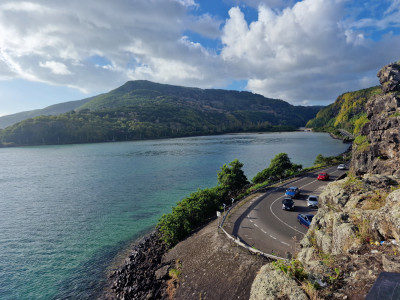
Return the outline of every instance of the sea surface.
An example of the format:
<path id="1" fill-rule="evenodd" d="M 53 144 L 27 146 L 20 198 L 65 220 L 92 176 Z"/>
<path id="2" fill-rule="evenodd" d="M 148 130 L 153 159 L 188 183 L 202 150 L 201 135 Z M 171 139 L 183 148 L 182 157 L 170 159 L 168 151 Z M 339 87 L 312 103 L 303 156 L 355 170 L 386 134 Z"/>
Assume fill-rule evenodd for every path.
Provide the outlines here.
<path id="1" fill-rule="evenodd" d="M 272 157 L 281 152 L 287 153 L 293 162 L 311 166 L 317 154 L 336 155 L 346 150 L 348 146 L 324 133 L 291 132 L 287 133 L 238 134 L 129 142 L 11 148 L 0 148 L 0 299 L 94 299 L 106 281 L 106 270 L 115 256 L 136 239 L 153 228 L 162 214 L 170 212 L 173 205 L 199 188 L 212 187 L 217 184 L 217 173 L 222 165 L 238 158 L 244 165 L 245 174 L 250 179 L 259 171 L 268 166 Z"/>

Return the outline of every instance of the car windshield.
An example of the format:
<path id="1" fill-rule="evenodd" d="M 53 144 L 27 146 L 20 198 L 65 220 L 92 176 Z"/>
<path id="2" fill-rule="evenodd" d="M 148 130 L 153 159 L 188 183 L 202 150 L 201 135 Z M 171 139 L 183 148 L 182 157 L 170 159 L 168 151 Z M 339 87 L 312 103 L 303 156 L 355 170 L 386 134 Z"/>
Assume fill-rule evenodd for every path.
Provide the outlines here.
<path id="1" fill-rule="evenodd" d="M 311 196 L 307 199 L 310 201 L 317 201 L 317 197 L 313 197 Z"/>
<path id="2" fill-rule="evenodd" d="M 306 216 L 306 218 L 310 223 L 312 221 L 313 217 L 313 215 L 308 215 L 310 216 Z"/>
<path id="3" fill-rule="evenodd" d="M 285 204 L 289 204 L 293 203 L 293 200 L 291 199 L 284 199 L 283 202 Z"/>

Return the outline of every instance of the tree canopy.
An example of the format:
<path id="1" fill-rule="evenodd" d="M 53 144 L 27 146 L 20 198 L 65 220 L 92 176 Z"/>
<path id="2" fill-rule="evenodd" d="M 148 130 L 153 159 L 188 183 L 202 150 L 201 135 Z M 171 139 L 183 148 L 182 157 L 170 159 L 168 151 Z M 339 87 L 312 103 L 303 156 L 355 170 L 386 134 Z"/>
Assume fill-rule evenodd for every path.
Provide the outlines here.
<path id="1" fill-rule="evenodd" d="M 260 183 L 269 180 L 274 180 L 286 177 L 291 175 L 297 172 L 302 169 L 302 165 L 298 164 L 293 164 L 290 160 L 289 156 L 285 153 L 279 153 L 272 159 L 269 166 L 258 173 L 256 175 L 251 181 L 255 183 Z"/>
<path id="2" fill-rule="evenodd" d="M 238 159 L 235 160 L 228 164 L 229 165 L 224 164 L 221 169 L 218 173 L 218 183 L 223 186 L 225 186 L 231 191 L 240 190 L 249 183 L 242 169 L 244 163 L 240 163 Z"/>

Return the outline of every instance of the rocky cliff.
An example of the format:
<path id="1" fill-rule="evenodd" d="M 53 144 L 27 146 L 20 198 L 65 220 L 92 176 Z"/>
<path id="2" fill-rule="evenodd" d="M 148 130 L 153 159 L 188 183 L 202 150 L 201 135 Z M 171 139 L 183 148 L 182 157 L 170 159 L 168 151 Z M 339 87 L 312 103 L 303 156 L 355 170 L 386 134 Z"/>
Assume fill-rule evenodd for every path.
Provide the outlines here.
<path id="1" fill-rule="evenodd" d="M 292 262 L 277 266 L 305 291 L 310 299 L 364 299 L 381 271 L 400 272 L 400 136 L 400 66 L 398 62 L 384 67 L 378 73 L 383 92 L 379 95 L 374 96 L 366 103 L 368 122 L 361 128 L 361 134 L 355 139 L 350 170 L 346 178 L 329 184 L 320 196 L 320 207 L 307 233 L 300 244 L 301 249 L 297 255 L 296 268 Z M 270 288 L 261 296 L 251 299 L 280 299 L 283 290 L 285 299 L 297 299 L 296 295 L 285 292 L 284 288 L 287 284 L 276 275 L 270 276 L 271 271 L 265 273 L 261 270 L 252 287 L 252 295 L 272 281 L 279 292 L 269 294 Z"/>
<path id="2" fill-rule="evenodd" d="M 358 176 L 368 173 L 386 175 L 394 175 L 400 178 L 400 63 L 395 63 L 384 67 L 377 73 L 383 90 L 383 94 L 373 96 L 367 103 L 367 117 L 370 121 L 365 124 L 361 130 L 361 135 L 357 137 L 354 147 L 352 162 L 352 171 Z"/>
<path id="3" fill-rule="evenodd" d="M 364 299 L 381 271 L 400 272 L 399 244 L 400 240 L 400 191 L 399 187 L 400 169 L 400 65 L 395 63 L 384 67 L 378 73 L 383 93 L 373 97 L 366 103 L 368 122 L 361 128 L 361 133 L 354 142 L 351 168 L 347 178 L 330 184 L 320 196 L 321 206 L 308 232 L 300 244 L 302 248 L 297 258 L 302 262 L 307 272 L 316 278 L 320 278 L 328 287 L 319 291 L 319 297 L 337 299 Z"/>

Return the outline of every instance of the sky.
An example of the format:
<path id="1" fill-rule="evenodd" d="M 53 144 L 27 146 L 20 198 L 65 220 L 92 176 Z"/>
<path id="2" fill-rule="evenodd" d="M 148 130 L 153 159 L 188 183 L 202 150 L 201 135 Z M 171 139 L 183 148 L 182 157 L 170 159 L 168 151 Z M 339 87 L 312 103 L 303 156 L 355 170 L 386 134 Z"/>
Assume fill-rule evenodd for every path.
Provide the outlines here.
<path id="1" fill-rule="evenodd" d="M 341 94 L 379 84 L 376 74 L 383 65 L 400 60 L 400 0 L 302 0 L 84 0 L 38 0 L 34 1 L 0 0 L 0 116 L 44 107 L 57 103 L 82 99 L 112 90 L 131 80 L 148 80 L 161 83 L 203 88 L 218 88 L 250 91 L 271 98 L 278 98 L 295 105 L 329 105 Z"/>

